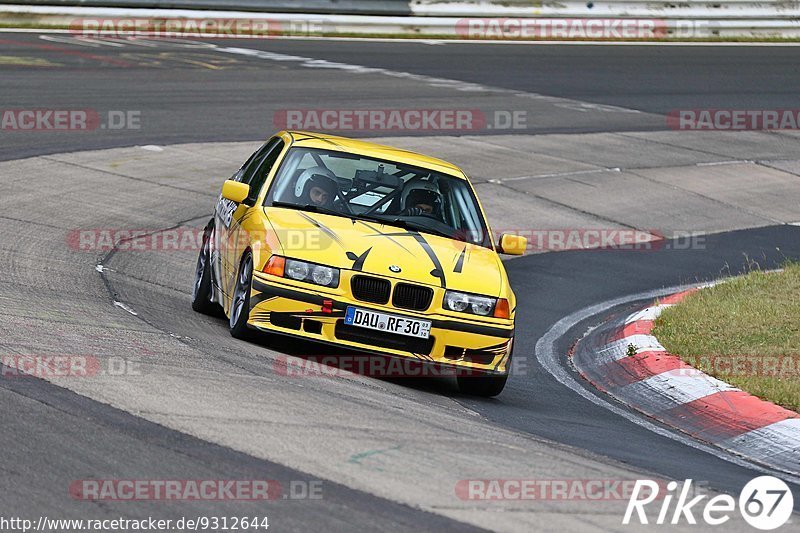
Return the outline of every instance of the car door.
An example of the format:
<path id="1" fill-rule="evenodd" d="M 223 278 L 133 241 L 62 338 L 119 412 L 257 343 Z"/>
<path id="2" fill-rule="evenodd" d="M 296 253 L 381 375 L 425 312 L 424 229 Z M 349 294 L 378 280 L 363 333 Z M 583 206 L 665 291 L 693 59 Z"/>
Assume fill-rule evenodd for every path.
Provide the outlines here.
<path id="1" fill-rule="evenodd" d="M 214 282 L 226 298 L 230 291 L 229 283 L 232 268 L 231 259 L 232 255 L 229 248 L 230 232 L 234 214 L 239 207 L 237 204 L 220 196 L 215 208 L 214 219 L 213 248 L 212 260 L 214 267 Z M 270 142 L 267 142 L 251 155 L 239 169 L 229 179 L 235 181 L 242 182 L 250 173 L 254 172 L 264 155 L 269 149 Z"/>
<path id="2" fill-rule="evenodd" d="M 273 138 L 260 149 L 237 177 L 240 182 L 250 185 L 250 192 L 247 198 L 240 204 L 236 205 L 230 210 L 224 225 L 226 234 L 225 249 L 225 258 L 230 266 L 224 271 L 228 273 L 227 279 L 223 280 L 226 295 L 231 295 L 235 286 L 240 258 L 249 244 L 250 237 L 242 226 L 242 222 L 260 208 L 256 203 L 262 188 L 281 153 L 285 143 L 281 138 Z"/>

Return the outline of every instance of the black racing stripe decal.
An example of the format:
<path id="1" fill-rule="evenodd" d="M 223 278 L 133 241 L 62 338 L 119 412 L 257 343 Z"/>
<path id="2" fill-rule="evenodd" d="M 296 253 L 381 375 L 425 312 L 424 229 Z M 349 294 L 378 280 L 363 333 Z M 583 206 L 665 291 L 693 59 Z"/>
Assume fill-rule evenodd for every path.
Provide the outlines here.
<path id="1" fill-rule="evenodd" d="M 359 219 L 355 219 L 359 222 L 366 226 L 371 230 L 375 232 L 375 234 L 367 236 L 383 236 L 388 238 L 392 242 L 413 256 L 412 252 L 401 243 L 393 238 L 392 234 L 382 233 L 379 228 L 375 228 L 375 227 Z"/>
<path id="2" fill-rule="evenodd" d="M 435 268 L 430 273 L 433 277 L 437 277 L 440 281 L 441 287 L 446 288 L 446 280 L 442 266 L 438 258 L 433 251 L 430 245 L 421 234 L 415 232 L 411 234 L 425 251 Z"/>
<path id="3" fill-rule="evenodd" d="M 249 209 L 238 223 L 243 224 L 250 218 L 254 215 L 256 211 L 251 209 Z"/>
<path id="4" fill-rule="evenodd" d="M 354 262 L 353 266 L 353 270 L 358 271 L 362 271 L 364 263 L 367 257 L 373 248 L 371 247 L 364 252 L 359 256 L 358 256 L 353 252 L 348 251 L 346 254 L 348 258 Z"/>
<path id="5" fill-rule="evenodd" d="M 514 330 L 474 323 L 437 319 L 431 319 L 433 328 L 471 333 L 500 338 L 510 338 L 514 336 Z M 326 296 L 282 286 L 265 283 L 257 279 L 253 279 L 253 286 L 257 290 L 275 297 L 280 297 L 317 305 L 323 305 L 323 300 L 332 300 L 331 296 Z M 333 309 L 344 311 L 350 304 L 333 299 Z M 361 308 L 385 312 L 387 310 L 359 304 Z M 409 318 L 419 319 L 421 317 L 392 312 L 396 315 Z"/>
<path id="6" fill-rule="evenodd" d="M 296 142 L 312 139 L 321 141 L 340 148 L 340 145 L 332 140 L 305 132 L 301 133 L 297 133 L 294 135 L 302 135 L 303 137 L 302 139 L 298 138 L 295 139 Z"/>
<path id="7" fill-rule="evenodd" d="M 259 304 L 272 299 L 276 298 L 276 296 L 269 295 L 262 292 L 262 293 L 255 296 L 251 296 L 250 301 L 250 308 L 251 310 Z"/>
<path id="8" fill-rule="evenodd" d="M 505 341 L 499 344 L 478 348 L 474 348 L 464 349 L 464 357 L 468 357 L 472 354 L 476 354 L 477 352 L 481 352 L 492 355 L 493 359 L 502 355 L 492 369 L 494 372 L 506 359 L 506 351 L 509 341 Z"/>
<path id="9" fill-rule="evenodd" d="M 505 356 L 498 360 L 497 364 L 494 365 L 493 370 L 496 371 L 497 371 L 499 367 L 499 366 L 508 358 Z M 510 373 L 510 369 L 507 369 L 509 373 Z"/>
<path id="10" fill-rule="evenodd" d="M 465 246 L 464 248 L 459 255 L 459 256 L 453 271 L 455 273 L 461 273 L 463 267 L 465 255 L 467 247 Z"/>
<path id="11" fill-rule="evenodd" d="M 502 343 L 477 349 L 478 350 L 480 351 L 495 352 L 498 354 L 506 349 L 507 345 L 507 341 Z"/>
<path id="12" fill-rule="evenodd" d="M 302 211 L 297 211 L 300 215 L 316 227 L 322 231 L 341 246 L 344 247 L 344 243 L 340 238 L 334 231 L 327 227 L 322 224 Z"/>
<path id="13" fill-rule="evenodd" d="M 497 370 L 501 364 L 505 362 L 505 361 L 509 361 L 510 363 L 510 354 L 508 351 L 497 363 L 494 367 L 493 370 Z M 510 342 L 513 348 L 513 339 L 511 339 Z M 507 370 L 510 374 L 510 368 L 507 368 Z M 503 346 L 507 346 L 507 343 L 506 345 Z"/>
<path id="14" fill-rule="evenodd" d="M 406 232 L 384 233 L 379 232 L 373 235 L 367 235 L 370 236 L 383 236 L 387 237 L 404 236 L 413 236 L 417 233 L 413 232 L 407 231 Z"/>

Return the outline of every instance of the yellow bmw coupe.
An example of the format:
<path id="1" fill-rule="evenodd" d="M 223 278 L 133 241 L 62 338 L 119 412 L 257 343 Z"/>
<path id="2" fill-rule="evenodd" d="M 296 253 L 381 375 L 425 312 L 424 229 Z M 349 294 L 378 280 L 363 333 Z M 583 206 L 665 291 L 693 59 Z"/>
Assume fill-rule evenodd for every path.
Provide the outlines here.
<path id="1" fill-rule="evenodd" d="M 407 151 L 358 140 L 305 132 L 285 131 L 278 133 L 255 152 L 223 187 L 214 215 L 205 229 L 202 249 L 197 262 L 192 306 L 197 312 L 214 313 L 221 307 L 228 319 L 232 336 L 245 339 L 253 330 L 292 336 L 343 347 L 455 368 L 460 390 L 466 393 L 492 397 L 503 391 L 510 368 L 514 335 L 515 297 L 498 253 L 522 255 L 528 243 L 521 237 L 505 233 L 495 245 L 481 206 L 466 175 L 453 164 Z"/>

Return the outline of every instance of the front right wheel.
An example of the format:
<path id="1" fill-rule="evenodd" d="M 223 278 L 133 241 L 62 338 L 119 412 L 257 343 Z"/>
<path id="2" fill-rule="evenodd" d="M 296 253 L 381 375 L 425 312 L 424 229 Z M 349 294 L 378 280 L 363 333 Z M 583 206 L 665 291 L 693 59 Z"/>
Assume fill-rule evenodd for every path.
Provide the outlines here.
<path id="1" fill-rule="evenodd" d="M 469 376 L 458 376 L 457 380 L 460 391 L 465 394 L 484 397 L 493 397 L 498 395 L 503 391 L 509 375 L 505 375 L 491 375 Z"/>
<path id="2" fill-rule="evenodd" d="M 230 332 L 233 337 L 241 339 L 249 339 L 252 335 L 247 323 L 249 319 L 250 295 L 252 282 L 253 264 L 252 255 L 248 252 L 242 258 L 230 310 Z"/>
<path id="3" fill-rule="evenodd" d="M 485 397 L 493 397 L 498 395 L 504 390 L 509 374 L 508 373 L 501 375 L 492 374 L 462 375 L 457 375 L 457 381 L 460 392 L 470 395 Z M 510 371 L 513 354 L 513 347 L 512 352 L 509 357 L 505 367 Z"/>

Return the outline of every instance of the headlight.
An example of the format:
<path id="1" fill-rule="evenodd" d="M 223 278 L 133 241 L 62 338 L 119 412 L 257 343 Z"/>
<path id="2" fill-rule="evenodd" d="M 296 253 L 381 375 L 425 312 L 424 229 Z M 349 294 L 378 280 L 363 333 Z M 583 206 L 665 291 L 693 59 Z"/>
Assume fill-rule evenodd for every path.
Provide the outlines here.
<path id="1" fill-rule="evenodd" d="M 309 264 L 304 262 L 293 260 L 287 260 L 286 262 L 285 273 L 287 277 L 297 280 L 305 280 L 308 276 L 310 268 Z"/>
<path id="2" fill-rule="evenodd" d="M 284 276 L 292 279 L 312 283 L 319 285 L 333 288 L 338 287 L 339 281 L 339 269 L 327 266 L 291 259 L 285 259 Z"/>
<path id="3" fill-rule="evenodd" d="M 469 298 L 467 294 L 453 291 L 447 291 L 445 297 L 445 308 L 455 311 L 462 312 L 466 311 L 469 306 Z"/>
<path id="4" fill-rule="evenodd" d="M 476 297 L 472 297 L 471 302 L 472 309 L 474 313 L 485 316 L 491 313 L 495 305 L 496 299 L 492 298 L 474 296 Z"/>
<path id="5" fill-rule="evenodd" d="M 483 316 L 487 316 L 491 315 L 497 302 L 497 298 L 469 294 L 455 291 L 448 290 L 445 294 L 444 303 L 444 308 L 454 311 L 471 313 Z"/>
<path id="6" fill-rule="evenodd" d="M 325 266 L 318 265 L 318 266 L 313 267 L 311 276 L 314 283 L 325 286 L 329 286 L 333 280 L 335 275 L 333 268 Z"/>

